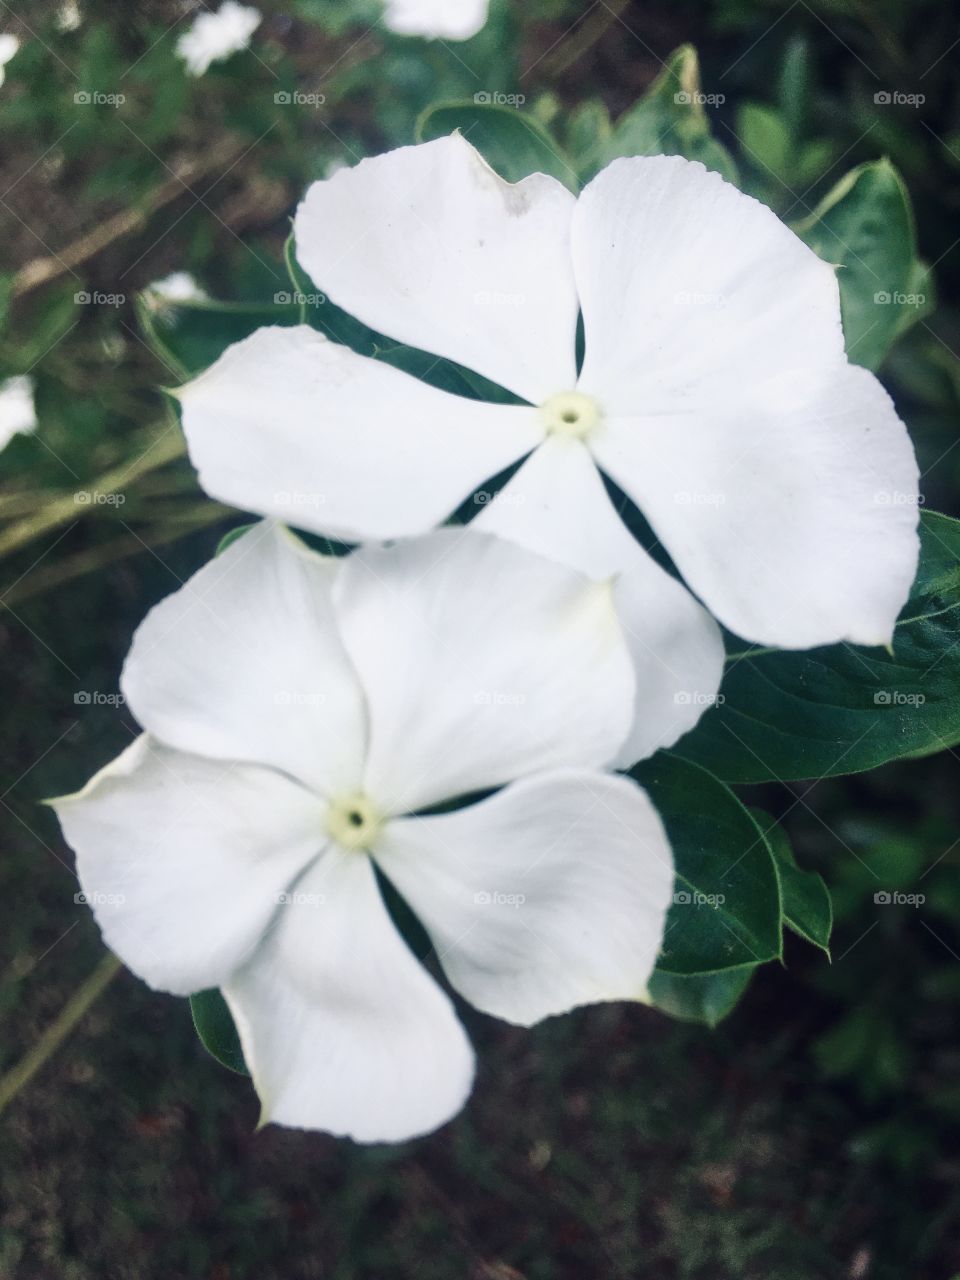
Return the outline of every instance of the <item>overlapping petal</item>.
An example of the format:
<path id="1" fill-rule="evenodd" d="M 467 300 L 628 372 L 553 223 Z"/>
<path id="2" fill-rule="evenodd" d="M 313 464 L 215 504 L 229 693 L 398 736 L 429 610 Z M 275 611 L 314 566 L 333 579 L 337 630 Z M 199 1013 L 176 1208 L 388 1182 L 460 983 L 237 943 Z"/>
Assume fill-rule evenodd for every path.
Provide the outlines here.
<path id="1" fill-rule="evenodd" d="M 604 169 L 581 193 L 572 223 L 572 252 L 585 327 L 586 350 L 579 388 L 597 397 L 610 415 L 665 416 L 661 431 L 671 434 L 674 417 L 691 408 L 740 403 L 754 382 L 787 371 L 831 365 L 844 357 L 838 289 L 834 269 L 816 256 L 771 210 L 699 164 L 675 156 L 619 158 Z"/>
<path id="2" fill-rule="evenodd" d="M 298 259 L 320 289 L 363 323 L 397 340 L 465 365 L 534 404 L 555 392 L 572 388 L 576 379 L 575 342 L 578 308 L 568 237 L 575 199 L 556 179 L 537 173 L 514 185 L 502 180 L 463 137 L 456 135 L 375 156 L 312 185 L 299 209 L 294 223 Z"/>
<path id="3" fill-rule="evenodd" d="M 476 1007 L 511 1022 L 528 1025 L 588 1002 L 642 998 L 661 944 L 674 877 L 671 853 L 660 820 L 645 793 L 629 780 L 586 771 L 564 770 L 521 781 L 466 809 L 442 815 L 392 821 L 377 852 L 378 863 L 415 910 L 430 935 L 449 980 Z"/>
<path id="4" fill-rule="evenodd" d="M 641 508 L 690 586 L 725 625 L 748 640 L 793 650 L 845 640 L 868 645 L 887 644 L 915 574 L 919 546 L 917 534 L 917 466 L 907 432 L 878 381 L 864 369 L 841 362 L 831 368 L 756 380 L 733 405 L 723 401 L 671 420 L 626 416 L 612 420 L 594 448 L 598 461 Z"/>
<path id="5" fill-rule="evenodd" d="M 365 788 L 387 813 L 408 812 L 560 764 L 602 766 L 618 751 L 629 729 L 635 685 L 628 651 L 615 613 L 609 584 L 581 580 L 568 569 L 495 537 L 461 529 L 448 529 L 388 548 L 364 547 L 346 560 L 335 587 L 335 607 L 343 641 L 367 695 L 371 724 Z"/>
<path id="6" fill-rule="evenodd" d="M 266 521 L 246 533 L 151 611 L 136 633 L 123 673 L 121 685 L 134 715 L 145 729 L 172 747 L 220 759 L 270 765 L 300 779 L 324 795 L 357 786 L 361 777 L 366 739 L 366 716 L 362 692 L 337 634 L 330 593 L 340 562 L 314 554 L 284 528 Z"/>
<path id="7" fill-rule="evenodd" d="M 213 366 L 178 392 L 190 455 L 206 492 L 238 507 L 283 520 L 298 527 L 350 541 L 418 534 L 445 520 L 468 495 L 490 477 L 519 459 L 542 439 L 543 428 L 533 408 L 496 405 L 463 398 L 432 387 L 378 360 L 358 355 L 306 326 L 265 328 L 227 349 Z"/>
<path id="8" fill-rule="evenodd" d="M 448 999 L 406 946 L 393 926 L 381 899 L 370 860 L 365 855 L 331 850 L 296 884 L 274 927 L 243 969 L 223 989 L 238 1028 L 244 1055 L 263 1105 L 263 1120 L 300 1128 L 317 1128 L 363 1141 L 399 1141 L 431 1131 L 454 1116 L 469 1094 L 473 1075 L 473 1053 Z"/>
<path id="9" fill-rule="evenodd" d="M 681 584 L 661 569 L 634 539 L 617 515 L 586 445 L 576 440 L 552 436 L 523 465 L 471 526 L 511 539 L 530 550 L 558 560 L 597 580 L 614 576 L 614 600 L 635 670 L 635 712 L 632 726 L 614 761 L 625 768 L 655 751 L 672 745 L 696 723 L 719 689 L 725 663 L 721 632 L 711 617 Z"/>
<path id="10" fill-rule="evenodd" d="M 316 795 L 270 769 L 202 758 L 173 750 L 143 735 L 76 794 L 52 802 L 67 840 L 76 853 L 79 881 L 108 945 L 126 964 L 155 988 L 183 995 L 221 984 L 252 952 L 277 910 L 278 898 L 325 846 L 324 803 Z"/>

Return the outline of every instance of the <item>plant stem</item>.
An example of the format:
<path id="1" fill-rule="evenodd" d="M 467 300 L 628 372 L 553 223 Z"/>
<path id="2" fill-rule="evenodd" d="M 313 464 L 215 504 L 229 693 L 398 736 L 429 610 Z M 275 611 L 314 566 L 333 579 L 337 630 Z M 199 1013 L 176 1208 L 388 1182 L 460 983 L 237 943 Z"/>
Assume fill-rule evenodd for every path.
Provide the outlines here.
<path id="1" fill-rule="evenodd" d="M 60 1013 L 47 1028 L 27 1055 L 0 1079 L 0 1114 L 57 1050 L 122 967 L 120 961 L 109 953 L 70 998 Z"/>

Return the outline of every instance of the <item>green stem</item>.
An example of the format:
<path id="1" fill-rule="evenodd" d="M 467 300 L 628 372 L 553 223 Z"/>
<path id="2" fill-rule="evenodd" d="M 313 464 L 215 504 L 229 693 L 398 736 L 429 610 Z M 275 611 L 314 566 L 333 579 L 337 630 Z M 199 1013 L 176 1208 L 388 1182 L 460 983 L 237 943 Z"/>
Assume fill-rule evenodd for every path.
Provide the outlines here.
<path id="1" fill-rule="evenodd" d="M 0 1114 L 56 1051 L 122 967 L 120 962 L 114 955 L 106 955 L 92 973 L 70 998 L 60 1013 L 43 1033 L 35 1045 L 18 1064 L 0 1078 Z"/>

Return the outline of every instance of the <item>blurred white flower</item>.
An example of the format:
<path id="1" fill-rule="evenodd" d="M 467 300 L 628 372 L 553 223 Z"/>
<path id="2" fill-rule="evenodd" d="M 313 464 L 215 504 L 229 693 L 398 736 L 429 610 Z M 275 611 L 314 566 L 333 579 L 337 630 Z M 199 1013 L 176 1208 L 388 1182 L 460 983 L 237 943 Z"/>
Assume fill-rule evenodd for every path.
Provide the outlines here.
<path id="1" fill-rule="evenodd" d="M 137 633 L 122 676 L 123 693 L 146 733 L 75 796 L 53 801 L 105 940 L 127 965 L 155 988 L 181 994 L 222 987 L 267 1120 L 375 1141 L 400 1141 L 434 1129 L 458 1112 L 471 1088 L 474 1055 L 449 1000 L 408 948 L 385 909 L 375 873 L 385 876 L 417 915 L 451 986 L 482 1011 L 523 1026 L 590 1002 L 644 999 L 674 888 L 672 857 L 661 822 L 644 791 L 631 780 L 602 771 L 628 727 L 633 691 L 629 661 L 608 587 L 490 535 L 450 528 L 390 547 L 367 547 L 341 560 L 318 555 L 270 521 L 250 530 L 151 612 Z"/>
<path id="2" fill-rule="evenodd" d="M 202 76 L 213 62 L 220 61 L 249 46 L 251 36 L 262 20 L 262 14 L 255 8 L 242 5 L 233 0 L 225 0 L 217 12 L 203 12 L 195 20 L 192 27 L 177 40 L 176 52 L 185 62 L 188 73 L 194 76 Z"/>
<path id="3" fill-rule="evenodd" d="M 78 29 L 82 21 L 82 13 L 76 0 L 65 0 L 58 11 L 56 19 L 56 25 L 61 32 L 68 33 Z"/>
<path id="4" fill-rule="evenodd" d="M 487 20 L 489 0 L 386 0 L 385 25 L 400 35 L 463 40 L 471 38 L 481 30 Z"/>
<path id="5" fill-rule="evenodd" d="M 0 382 L 0 449 L 4 448 L 15 434 L 33 432 L 37 422 L 34 401 L 34 382 L 29 376 L 19 375 Z"/>
<path id="6" fill-rule="evenodd" d="M 151 295 L 162 303 L 173 304 L 206 301 L 209 296 L 189 272 L 178 271 L 150 284 L 145 292 Z"/>
<path id="7" fill-rule="evenodd" d="M 456 135 L 369 159 L 312 186 L 296 215 L 296 256 L 325 296 L 380 334 L 464 366 L 514 394 L 514 404 L 453 396 L 303 328 L 265 328 L 239 344 L 180 394 L 188 443 L 206 489 L 220 499 L 348 540 L 409 535 L 445 520 L 470 493 L 513 464 L 521 465 L 477 524 L 601 578 L 645 559 L 651 584 L 660 572 L 622 525 L 603 481 L 613 481 L 639 509 L 688 585 L 724 625 L 749 641 L 795 650 L 838 641 L 885 645 L 912 584 L 918 556 L 917 503 L 891 507 L 875 500 L 880 490 L 916 495 L 919 472 L 907 432 L 879 381 L 845 355 L 836 275 L 772 211 L 694 161 L 664 156 L 617 159 L 575 196 L 553 178 L 537 173 L 514 185 L 500 179 L 463 137 Z M 709 692 L 710 640 L 690 595 L 686 609 L 663 589 L 678 641 L 702 636 L 692 675 L 679 649 L 644 630 L 665 605 L 649 591 L 626 623 L 680 679 L 672 688 Z M 333 473 L 341 479 L 323 509 L 297 513 L 275 495 Z M 576 333 L 582 312 L 586 352 L 578 368 Z"/>
<path id="8" fill-rule="evenodd" d="M 15 56 L 20 47 L 21 43 L 17 36 L 6 33 L 0 33 L 0 85 L 4 84 L 6 64 Z"/>

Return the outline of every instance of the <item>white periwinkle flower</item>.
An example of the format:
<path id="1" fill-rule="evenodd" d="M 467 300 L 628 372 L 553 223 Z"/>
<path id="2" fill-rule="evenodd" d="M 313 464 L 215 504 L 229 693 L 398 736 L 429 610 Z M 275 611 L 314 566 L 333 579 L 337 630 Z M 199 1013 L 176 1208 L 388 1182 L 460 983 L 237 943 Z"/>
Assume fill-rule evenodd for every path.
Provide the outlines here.
<path id="1" fill-rule="evenodd" d="M 458 40 L 466 40 L 477 34 L 487 22 L 489 0 L 386 0 L 384 23 L 388 28 L 401 35 Z"/>
<path id="2" fill-rule="evenodd" d="M 600 577 L 646 556 L 620 524 L 600 477 L 610 477 L 640 509 L 688 585 L 722 623 L 750 641 L 794 649 L 836 642 L 887 643 L 914 576 L 917 558 L 917 464 L 905 429 L 877 378 L 845 357 L 836 275 L 767 208 L 696 163 L 677 157 L 618 158 L 575 197 L 553 178 L 538 173 L 513 186 L 501 180 L 463 138 L 456 135 L 369 159 L 311 187 L 296 217 L 297 257 L 333 302 L 382 334 L 470 368 L 524 400 L 524 406 L 477 402 L 451 396 L 303 329 L 267 328 L 236 346 L 182 393 L 184 427 L 204 486 L 219 499 L 349 539 L 409 535 L 445 518 L 465 496 L 509 464 L 526 460 L 477 523 Z M 316 490 L 326 498 L 309 516 L 282 499 L 293 490 Z M 707 690 L 707 681 L 687 679 L 683 656 L 659 645 L 655 650 L 685 677 L 675 688 Z M 578 369 L 575 331 L 582 311 L 586 355 Z M 645 614 L 663 616 L 665 602 L 651 589 Z M 642 635 L 642 610 L 627 625 Z"/>
<path id="3" fill-rule="evenodd" d="M 479 1009 L 522 1026 L 596 1000 L 643 999 L 672 893 L 672 858 L 662 825 L 646 794 L 629 779 L 602 771 L 629 727 L 633 677 L 609 588 L 492 536 L 449 528 L 386 548 L 368 547 L 340 560 L 316 555 L 285 529 L 268 522 L 254 527 L 151 612 L 137 633 L 123 673 L 122 690 L 146 733 L 75 796 L 53 802 L 77 861 L 80 882 L 109 946 L 151 986 L 179 994 L 220 986 L 229 1005 L 267 1120 L 371 1140 L 399 1140 L 434 1129 L 458 1111 L 472 1086 L 473 1054 L 448 998 L 404 944 L 381 900 L 374 868 L 385 876 L 419 916 L 451 986 Z M 438 814 L 437 806 L 494 789 L 494 794 Z"/>
<path id="4" fill-rule="evenodd" d="M 65 0 L 58 10 L 56 17 L 56 26 L 61 32 L 69 33 L 78 29 L 83 22 L 83 15 L 76 0 Z"/>
<path id="5" fill-rule="evenodd" d="M 21 43 L 18 37 L 9 33 L 0 33 L 0 85 L 4 84 L 6 64 L 13 58 L 20 48 Z"/>
<path id="6" fill-rule="evenodd" d="M 0 449 L 4 448 L 16 434 L 33 432 L 37 422 L 34 400 L 34 382 L 29 376 L 19 375 L 0 382 Z"/>
<path id="7" fill-rule="evenodd" d="M 188 73 L 194 76 L 202 76 L 212 63 L 223 60 L 249 46 L 251 36 L 263 19 L 257 8 L 242 5 L 233 0 L 225 0 L 216 12 L 202 12 L 190 27 L 177 41 L 176 52 L 185 62 Z"/>

